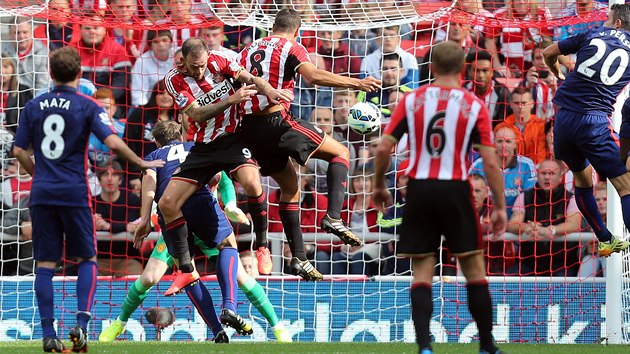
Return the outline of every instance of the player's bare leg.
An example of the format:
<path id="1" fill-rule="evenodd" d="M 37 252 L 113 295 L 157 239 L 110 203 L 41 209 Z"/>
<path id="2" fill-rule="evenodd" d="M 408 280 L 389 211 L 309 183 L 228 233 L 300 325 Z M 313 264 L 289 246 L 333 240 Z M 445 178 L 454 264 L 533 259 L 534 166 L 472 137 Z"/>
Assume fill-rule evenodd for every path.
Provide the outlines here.
<path id="1" fill-rule="evenodd" d="M 345 224 L 340 217 L 347 184 L 347 180 L 349 172 L 349 149 L 335 140 L 330 138 L 326 135 L 322 143 L 312 156 L 329 162 L 327 173 L 328 197 L 328 208 L 327 213 L 321 221 L 321 225 L 322 229 L 337 236 L 346 244 L 353 246 L 359 246 L 362 242 Z"/>
<path id="2" fill-rule="evenodd" d="M 262 275 L 270 275 L 272 271 L 272 263 L 267 240 L 267 235 L 268 219 L 267 215 L 268 211 L 267 198 L 262 188 L 259 170 L 256 166 L 250 165 L 243 165 L 233 173 L 234 177 L 243 188 L 247 196 L 249 213 L 252 217 L 254 231 L 256 235 L 256 255 L 258 263 L 258 272 Z"/>
<path id="3" fill-rule="evenodd" d="M 290 160 L 288 160 L 285 168 L 281 171 L 270 175 L 278 184 L 281 190 L 279 205 L 279 213 L 283 226 L 293 257 L 291 261 L 291 269 L 294 275 L 298 275 L 304 279 L 310 281 L 322 280 L 324 278 L 307 259 L 304 248 L 304 243 L 300 224 L 299 203 L 299 194 L 297 174 Z"/>
<path id="4" fill-rule="evenodd" d="M 498 354 L 501 353 L 494 343 L 494 339 L 492 334 L 493 320 L 492 302 L 485 270 L 485 262 L 481 251 L 461 255 L 457 255 L 462 271 L 467 280 L 467 289 L 469 310 L 478 327 L 479 335 L 480 353 Z"/>
<path id="5" fill-rule="evenodd" d="M 630 151 L 630 138 L 625 138 L 619 137 L 620 143 L 620 157 L 622 161 L 625 165 L 626 164 L 628 159 L 628 154 Z"/>
<path id="6" fill-rule="evenodd" d="M 574 171 L 576 203 L 580 211 L 585 217 L 598 239 L 598 252 L 600 256 L 607 257 L 613 253 L 622 251 L 628 248 L 630 245 L 627 241 L 621 240 L 614 236 L 607 227 L 598 209 L 593 192 L 592 173 L 592 166 L 588 165 L 583 171 Z M 628 226 L 626 219 L 630 217 L 630 198 L 630 173 L 626 173 L 618 177 L 610 179 L 611 182 L 616 189 L 622 200 L 622 210 L 624 217 L 624 223 Z"/>
<path id="7" fill-rule="evenodd" d="M 185 287 L 198 281 L 200 276 L 194 268 L 189 250 L 188 243 L 188 230 L 187 225 L 182 213 L 181 209 L 186 200 L 197 191 L 198 187 L 196 181 L 173 178 L 169 183 L 162 197 L 159 202 L 158 206 L 163 215 L 166 226 L 164 234 L 169 240 L 173 248 L 173 254 L 172 255 L 177 262 L 179 269 L 171 287 L 165 292 L 165 296 L 170 296 L 182 291 Z"/>

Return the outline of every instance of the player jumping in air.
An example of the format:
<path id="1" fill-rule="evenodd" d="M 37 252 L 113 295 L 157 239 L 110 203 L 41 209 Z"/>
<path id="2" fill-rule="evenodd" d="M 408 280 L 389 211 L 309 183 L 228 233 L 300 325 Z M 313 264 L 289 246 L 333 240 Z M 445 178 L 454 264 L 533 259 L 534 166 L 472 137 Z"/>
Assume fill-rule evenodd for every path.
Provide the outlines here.
<path id="1" fill-rule="evenodd" d="M 630 228 L 630 174 L 625 163 L 619 158 L 620 148 L 609 118 L 613 112 L 615 102 L 622 89 L 630 83 L 630 71 L 628 65 L 630 58 L 630 4 L 616 4 L 611 6 L 604 26 L 590 30 L 551 45 L 543 51 L 546 63 L 555 76 L 560 80 L 564 80 L 557 58 L 561 55 L 577 54 L 575 70 L 568 74 L 566 80 L 557 90 L 553 102 L 560 107 L 555 117 L 554 130 L 554 150 L 556 157 L 564 161 L 573 173 L 575 181 L 575 197 L 577 206 L 588 222 L 598 239 L 598 251 L 600 256 L 609 257 L 612 253 L 626 250 L 630 244 L 626 241 L 616 238 L 607 228 L 599 212 L 593 192 L 592 171 L 593 166 L 601 176 L 609 179 L 621 198 L 623 218 L 625 226 Z"/>
<path id="2" fill-rule="evenodd" d="M 328 197 L 328 208 L 326 216 L 320 221 L 322 229 L 339 237 L 344 243 L 354 246 L 361 245 L 361 240 L 351 232 L 340 218 L 349 166 L 349 149 L 333 139 L 307 121 L 293 117 L 288 109 L 292 101 L 272 102 L 262 91 L 250 99 L 242 103 L 245 113 L 242 122 L 241 134 L 261 168 L 261 173 L 272 177 L 280 187 L 279 213 L 292 255 L 291 268 L 293 272 L 307 280 L 322 280 L 322 276 L 306 258 L 299 219 L 299 191 L 296 172 L 290 161 L 289 156 L 303 166 L 311 156 L 330 162 L 327 173 Z M 380 88 L 381 82 L 371 77 L 362 80 L 338 75 L 317 68 L 310 61 L 307 49 L 295 41 L 301 25 L 300 15 L 295 10 L 283 9 L 277 13 L 273 27 L 273 35 L 255 41 L 241 51 L 241 63 L 251 74 L 267 80 L 273 88 L 293 90 L 295 83 L 295 75 L 300 74 L 308 81 L 315 85 L 356 89 L 371 92 Z"/>
<path id="3" fill-rule="evenodd" d="M 492 232 L 497 235 L 505 231 L 507 217 L 504 196 L 503 179 L 493 141 L 491 122 L 486 105 L 472 93 L 461 87 L 460 78 L 464 63 L 464 52 L 458 44 L 448 41 L 433 47 L 431 69 L 436 80 L 403 97 L 383 134 L 383 138 L 375 156 L 374 199 L 377 208 L 384 210 L 384 204 L 391 205 L 391 196 L 385 185 L 385 173 L 389 167 L 391 153 L 403 134 L 408 133 L 412 159 L 404 173 L 410 178 L 407 187 L 407 202 L 404 210 L 397 255 L 412 257 L 414 275 L 410 291 L 412 314 L 420 354 L 432 354 L 430 334 L 430 322 L 433 309 L 432 296 L 432 280 L 435 264 L 435 254 L 439 247 L 442 234 L 446 238 L 451 252 L 456 255 L 467 282 L 468 306 L 479 332 L 480 354 L 497 354 L 501 353 L 495 345 L 492 334 L 493 313 L 482 249 L 479 219 L 475 211 L 465 158 L 471 143 L 477 147 L 484 162 L 484 171 L 494 197 L 494 203 L 491 216 Z M 435 140 L 433 135 L 441 137 Z"/>
<path id="4" fill-rule="evenodd" d="M 75 48 L 64 47 L 50 53 L 50 74 L 56 86 L 51 92 L 41 95 L 28 102 L 21 114 L 13 152 L 22 166 L 33 178 L 30 200 L 33 234 L 33 255 L 37 265 L 34 287 L 37 300 L 43 334 L 43 348 L 45 352 L 69 352 L 58 338 L 54 326 L 54 291 L 52 279 L 58 262 L 62 257 L 65 239 L 65 258 L 78 258 L 78 276 L 76 284 L 77 302 L 77 325 L 71 329 L 69 336 L 73 343 L 72 352 L 84 352 L 88 350 L 86 329 L 91 316 L 91 309 L 94 299 L 97 275 L 96 252 L 96 237 L 91 205 L 91 197 L 86 175 L 87 151 L 89 137 L 92 132 L 119 156 L 144 169 L 163 166 L 165 161 L 159 160 L 146 162 L 132 152 L 116 134 L 105 111 L 94 99 L 76 92 L 81 73 L 81 60 Z M 36 164 L 31 158 L 28 148 L 33 148 Z"/>
<path id="5" fill-rule="evenodd" d="M 248 205 L 258 242 L 262 239 L 266 240 L 267 222 L 267 202 L 260 183 L 260 174 L 250 152 L 245 146 L 236 132 L 240 119 L 239 103 L 250 99 L 251 95 L 255 94 L 254 85 L 275 103 L 279 100 L 288 100 L 293 96 L 283 90 L 275 90 L 265 81 L 250 74 L 235 61 L 219 52 L 208 52 L 206 43 L 199 38 L 188 38 L 182 45 L 182 62 L 168 73 L 164 79 L 168 92 L 174 98 L 177 108 L 188 116 L 189 124 L 187 140 L 195 143 L 185 160 L 170 180 L 159 203 L 159 208 L 163 215 L 166 226 L 163 232 L 168 244 L 172 245 L 172 254 L 178 263 L 179 271 L 170 288 L 164 294 L 168 296 L 176 293 L 199 278 L 198 273 L 193 268 L 188 247 L 188 230 L 187 223 L 182 214 L 181 208 L 185 201 L 220 171 L 225 171 L 239 182 L 248 196 Z M 238 255 L 236 248 L 231 248 L 228 263 L 236 262 Z M 236 80 L 247 85 L 237 90 L 234 87 Z"/>
<path id="6" fill-rule="evenodd" d="M 153 201 L 159 199 L 172 175 L 194 143 L 182 143 L 179 124 L 172 122 L 159 122 L 152 132 L 159 148 L 147 156 L 147 160 L 161 159 L 166 161 L 166 165 L 156 170 L 148 170 L 143 177 L 141 221 L 136 231 L 136 247 L 139 247 L 150 230 L 149 220 Z M 123 333 L 128 319 L 146 297 L 149 291 L 175 263 L 168 252 L 164 241 L 161 237 L 155 246 L 148 262 L 142 274 L 131 287 L 123 304 L 121 313 L 115 321 L 100 334 L 99 341 L 109 342 L 114 340 Z M 272 328 L 274 334 L 279 342 L 292 342 L 291 335 L 281 324 L 261 285 L 248 275 L 247 275 L 239 261 L 237 281 L 240 288 L 251 302 L 268 321 Z M 215 342 L 228 342 L 227 337 L 216 315 L 210 294 L 202 282 L 184 288 L 196 308 L 215 336 Z M 209 215 L 188 205 L 197 196 L 206 200 L 210 204 L 216 203 L 209 193 L 208 187 L 204 187 L 185 203 L 183 208 L 185 216 L 190 225 L 191 219 L 224 219 L 221 215 L 214 215 L 214 209 Z M 223 171 L 218 186 L 224 205 L 234 202 L 236 198 L 233 184 Z M 195 242 L 206 256 L 213 257 L 219 254 L 218 249 L 209 247 L 195 236 Z M 232 216 L 240 222 L 248 220 L 239 208 L 240 213 Z M 211 184 L 217 179 L 213 177 Z M 243 334 L 242 327 L 238 329 Z"/>

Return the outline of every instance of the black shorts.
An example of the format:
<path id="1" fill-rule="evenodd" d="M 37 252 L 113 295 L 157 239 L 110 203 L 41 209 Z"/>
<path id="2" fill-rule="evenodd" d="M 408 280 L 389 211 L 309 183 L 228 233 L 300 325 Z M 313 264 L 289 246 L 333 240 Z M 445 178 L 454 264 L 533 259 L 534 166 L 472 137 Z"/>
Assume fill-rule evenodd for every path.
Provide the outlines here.
<path id="1" fill-rule="evenodd" d="M 241 125 L 241 134 L 246 144 L 251 150 L 261 169 L 261 174 L 266 175 L 272 174 L 283 170 L 287 164 L 289 157 L 293 158 L 301 165 L 305 165 L 309 158 L 319 147 L 323 142 L 326 134 L 320 129 L 301 119 L 296 119 L 290 112 L 283 110 L 266 115 L 246 115 L 243 119 Z"/>
<path id="2" fill-rule="evenodd" d="M 423 256 L 434 254 L 439 247 L 442 234 L 444 235 L 449 249 L 453 254 L 458 255 L 481 251 L 481 235 L 479 219 L 473 205 L 471 188 L 468 181 L 420 180 L 409 180 L 407 187 L 407 194 L 406 203 L 403 213 L 403 218 L 398 246 L 398 256 Z"/>
<path id="3" fill-rule="evenodd" d="M 252 155 L 249 149 L 245 147 L 238 134 L 228 134 L 208 143 L 195 143 L 184 161 L 173 175 L 173 179 L 184 180 L 203 185 L 207 184 L 213 176 L 222 171 L 231 174 L 240 167 L 246 165 L 252 165 L 257 167 L 256 162 L 252 159 Z"/>

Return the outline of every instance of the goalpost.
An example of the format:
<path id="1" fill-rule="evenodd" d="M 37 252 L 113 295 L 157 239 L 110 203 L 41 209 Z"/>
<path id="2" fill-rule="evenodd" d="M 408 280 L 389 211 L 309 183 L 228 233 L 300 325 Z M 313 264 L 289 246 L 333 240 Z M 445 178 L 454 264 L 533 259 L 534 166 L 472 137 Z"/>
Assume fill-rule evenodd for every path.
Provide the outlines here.
<path id="1" fill-rule="evenodd" d="M 537 5 L 548 8 L 552 17 L 546 21 L 493 18 L 477 7 L 482 1 L 436 1 L 422 0 L 358 1 L 191 0 L 190 17 L 169 21 L 175 10 L 168 1 L 139 0 L 134 19 L 123 19 L 119 13 L 112 14 L 104 1 L 70 0 L 70 12 L 60 11 L 59 0 L 0 0 L 0 21 L 15 25 L 17 16 L 36 16 L 34 27 L 36 34 L 39 23 L 67 23 L 80 41 L 80 24 L 106 28 L 109 36 L 124 34 L 140 53 L 152 47 L 146 40 L 147 30 L 168 29 L 177 38 L 220 23 L 226 24 L 225 43 L 239 47 L 270 31 L 275 13 L 284 5 L 302 13 L 303 25 L 299 36 L 316 63 L 343 75 L 361 76 L 362 60 L 393 37 L 385 28 L 398 25 L 399 53 L 408 53 L 417 61 L 418 69 L 406 66 L 395 78 L 409 77 L 406 85 L 409 90 L 427 82 L 431 46 L 447 37 L 452 24 L 468 34 L 488 36 L 495 28 L 532 29 L 532 40 L 538 44 L 544 28 L 580 24 L 602 18 L 602 11 L 583 17 L 561 17 L 561 10 L 573 2 L 562 0 L 539 0 Z M 363 253 L 378 260 L 352 259 L 359 253 L 339 246 L 334 238 L 318 230 L 318 218 L 325 208 L 320 197 L 325 195 L 326 166 L 313 163 L 299 170 L 301 191 L 305 197 L 301 202 L 302 224 L 309 253 L 318 269 L 330 269 L 323 283 L 304 283 L 282 272 L 287 258 L 283 250 L 284 235 L 277 214 L 277 186 L 267 177 L 262 182 L 270 201 L 269 224 L 274 266 L 273 276 L 259 278 L 286 327 L 293 333 L 296 341 L 414 341 L 408 296 L 410 278 L 407 264 L 393 255 L 399 215 L 384 221 L 367 201 L 349 220 L 369 225 L 359 233 L 368 244 Z M 623 343 L 630 341 L 630 271 L 627 252 L 606 260 L 606 279 L 592 274 L 586 277 L 523 273 L 508 276 L 505 271 L 525 258 L 518 255 L 519 236 L 507 235 L 503 241 L 485 242 L 495 314 L 495 336 L 498 342 Z M 0 340 L 32 339 L 41 336 L 31 273 L 18 269 L 33 259 L 26 250 L 30 244 L 13 225 L 1 225 Z M 354 150 L 351 163 L 355 170 L 348 178 L 348 206 L 361 200 L 361 191 L 371 177 L 372 137 L 359 136 L 348 130 L 344 120 L 350 105 L 357 100 L 356 93 L 315 87 L 298 78 L 292 112 L 304 120 L 319 119 L 318 125 Z M 465 285 L 449 252 L 439 255 L 434 282 L 434 315 L 430 326 L 436 342 L 468 342 L 476 340 L 476 327 L 467 311 Z M 157 306 L 170 307 L 178 320 L 162 334 L 162 340 L 205 340 L 210 333 L 185 297 L 163 298 L 164 283 L 153 290 L 140 310 Z M 94 338 L 118 314 L 126 292 L 134 278 L 100 277 L 89 337 Z M 60 300 L 56 313 L 61 333 L 66 330 L 65 319 L 72 323 L 75 294 L 71 260 L 64 260 L 56 281 L 56 299 Z M 127 118 L 126 128 L 139 128 L 140 134 L 127 139 L 132 143 L 143 143 L 150 126 L 144 121 L 132 121 L 133 103 L 132 77 L 127 77 L 116 117 Z M 9 166 L 3 176 L 3 197 L 8 193 L 2 216 L 14 213 L 18 219 L 27 210 L 17 202 L 27 190 L 22 183 L 11 182 L 19 172 Z M 563 267 L 572 272 L 577 269 L 593 235 L 582 228 L 556 241 L 565 244 L 565 256 L 574 260 Z M 238 310 L 254 324 L 255 335 L 250 339 L 263 341 L 273 338 L 265 320 L 244 300 Z M 129 322 L 125 339 L 142 340 L 154 338 L 155 331 L 138 310 Z M 618 198 L 609 185 L 607 218 L 613 234 L 625 234 Z M 387 118 L 400 96 L 377 97 Z M 387 174 L 394 190 L 401 194 L 401 170 L 393 169 Z M 496 79 L 511 91 L 524 80 L 525 71 L 518 77 Z M 47 67 L 22 68 L 17 57 L 17 75 L 47 73 Z M 5 124 L 1 139 L 5 153 L 10 150 L 12 125 Z M 241 232 L 242 225 L 235 228 L 244 249 L 251 238 L 249 231 Z M 481 42 L 466 37 L 461 41 L 465 49 L 472 52 Z M 124 241 L 112 241 L 99 256 L 113 258 L 115 245 Z M 391 158 L 397 166 L 407 158 L 403 146 Z M 10 27 L 3 26 L 3 46 L 11 45 Z M 212 277 L 208 283 L 217 304 L 220 294 Z M 483 98 L 491 104 L 507 104 L 490 95 Z M 99 241 L 111 241 L 110 232 L 98 233 Z M 500 4 L 485 2 L 487 12 L 496 10 Z M 138 52 L 129 51 L 130 61 L 139 61 Z M 101 18 L 90 17 L 93 8 L 103 13 Z M 2 155 L 3 166 L 10 165 L 11 157 Z M 138 39 L 125 31 L 144 32 Z M 344 52 L 334 47 L 338 43 L 347 44 Z M 114 237 L 121 240 L 131 237 L 122 233 Z M 108 86 L 96 81 L 97 88 Z M 131 257 L 142 262 L 140 255 Z"/>

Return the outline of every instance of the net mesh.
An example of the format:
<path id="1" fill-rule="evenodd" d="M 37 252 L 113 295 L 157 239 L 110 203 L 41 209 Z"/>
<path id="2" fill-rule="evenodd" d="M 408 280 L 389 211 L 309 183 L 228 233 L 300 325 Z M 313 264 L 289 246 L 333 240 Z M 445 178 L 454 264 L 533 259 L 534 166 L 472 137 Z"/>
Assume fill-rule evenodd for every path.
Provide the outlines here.
<path id="1" fill-rule="evenodd" d="M 39 1 L 3 0 L 0 4 L 2 27 L 2 116 L 3 212 L 1 268 L 3 289 L 1 321 L 38 323 L 32 284 L 33 265 L 27 199 L 30 179 L 18 170 L 10 151 L 20 112 L 26 101 L 49 87 L 47 59 L 49 50 L 66 45 L 76 46 L 83 55 L 83 92 L 96 97 L 106 108 L 119 134 L 139 156 L 156 149 L 149 132 L 159 119 L 182 120 L 158 82 L 173 65 L 175 51 L 187 37 L 199 36 L 236 52 L 255 39 L 269 34 L 276 11 L 287 6 L 300 12 L 303 22 L 299 36 L 317 67 L 353 77 L 373 75 L 384 80 L 384 90 L 366 98 L 381 107 L 385 125 L 403 94 L 430 81 L 431 47 L 442 40 L 459 41 L 469 54 L 487 50 L 492 57 L 472 56 L 466 66 L 465 85 L 486 102 L 496 127 L 515 112 L 513 91 L 523 90 L 518 99 L 530 97 L 531 110 L 542 122 L 535 136 L 514 137 L 500 149 L 505 155 L 508 204 L 513 205 L 526 189 L 545 193 L 537 183 L 539 163 L 551 156 L 548 130 L 543 127 L 555 115 L 550 101 L 557 84 L 539 59 L 544 45 L 604 22 L 607 7 L 594 1 L 586 11 L 569 2 L 550 0 L 524 6 L 515 0 L 507 5 L 492 2 L 376 1 L 152 1 Z M 358 100 L 356 92 L 314 86 L 298 76 L 292 113 L 312 122 L 351 149 L 350 174 L 342 216 L 368 244 L 361 249 L 350 249 L 318 228 L 327 206 L 326 164 L 312 159 L 305 167 L 297 167 L 302 198 L 300 203 L 301 223 L 307 242 L 307 253 L 313 264 L 333 281 L 306 285 L 287 276 L 289 258 L 279 217 L 279 190 L 273 179 L 262 179 L 269 202 L 269 229 L 275 278 L 262 280 L 281 319 L 298 334 L 294 339 L 319 341 L 376 340 L 414 341 L 408 302 L 409 261 L 394 257 L 405 198 L 404 164 L 408 157 L 407 145 L 400 143 L 386 178 L 398 204 L 383 216 L 377 212 L 370 199 L 374 152 L 381 135 L 365 136 L 354 133 L 347 125 L 348 110 Z M 566 192 L 558 197 L 565 216 L 550 213 L 545 202 L 534 193 L 521 196 L 517 211 L 523 215 L 504 239 L 489 238 L 483 243 L 496 311 L 496 340 L 515 342 L 595 342 L 604 336 L 603 286 L 601 282 L 605 262 L 598 257 L 591 233 Z M 122 277 L 139 275 L 153 242 L 137 253 L 126 240 L 138 215 L 138 171 L 124 164 L 113 169 L 120 172 L 120 189 L 127 201 L 119 206 L 97 198 L 99 238 L 99 284 L 93 330 L 96 334 L 117 315 L 131 281 Z M 437 259 L 432 330 L 437 341 L 471 341 L 476 336 L 465 306 L 466 292 L 455 259 L 446 246 Z M 166 338 L 195 339 L 208 335 L 189 303 L 151 295 L 141 309 L 157 306 L 171 307 L 179 321 Z M 105 146 L 94 140 L 90 150 L 92 194 L 104 193 L 102 176 L 109 177 L 105 166 L 112 156 Z M 55 296 L 73 304 L 76 263 L 64 259 L 57 273 L 61 277 Z M 472 179 L 482 223 L 487 223 L 492 199 L 483 181 Z M 152 339 L 153 332 L 137 311 L 125 339 Z M 557 225 L 555 242 L 532 242 L 525 230 L 531 220 L 542 224 L 537 232 L 550 233 L 549 224 Z M 264 329 L 256 341 L 273 337 L 268 326 L 252 307 L 243 302 L 249 318 Z M 250 226 L 234 224 L 242 252 L 252 247 Z M 71 327 L 73 310 L 60 305 L 62 329 Z M 37 338 L 37 330 L 29 332 L 13 332 L 2 339 Z M 383 52 L 398 52 L 402 67 L 381 58 Z M 213 263 L 199 257 L 198 264 L 205 275 L 214 272 Z M 558 186 L 572 191 L 571 175 L 560 174 Z M 236 185 L 242 209 L 247 212 L 246 194 Z M 483 173 L 471 157 L 471 174 Z M 510 148 L 522 156 L 510 161 Z M 167 287 L 158 285 L 153 294 L 161 294 Z M 220 298 L 216 285 L 212 294 Z"/>

